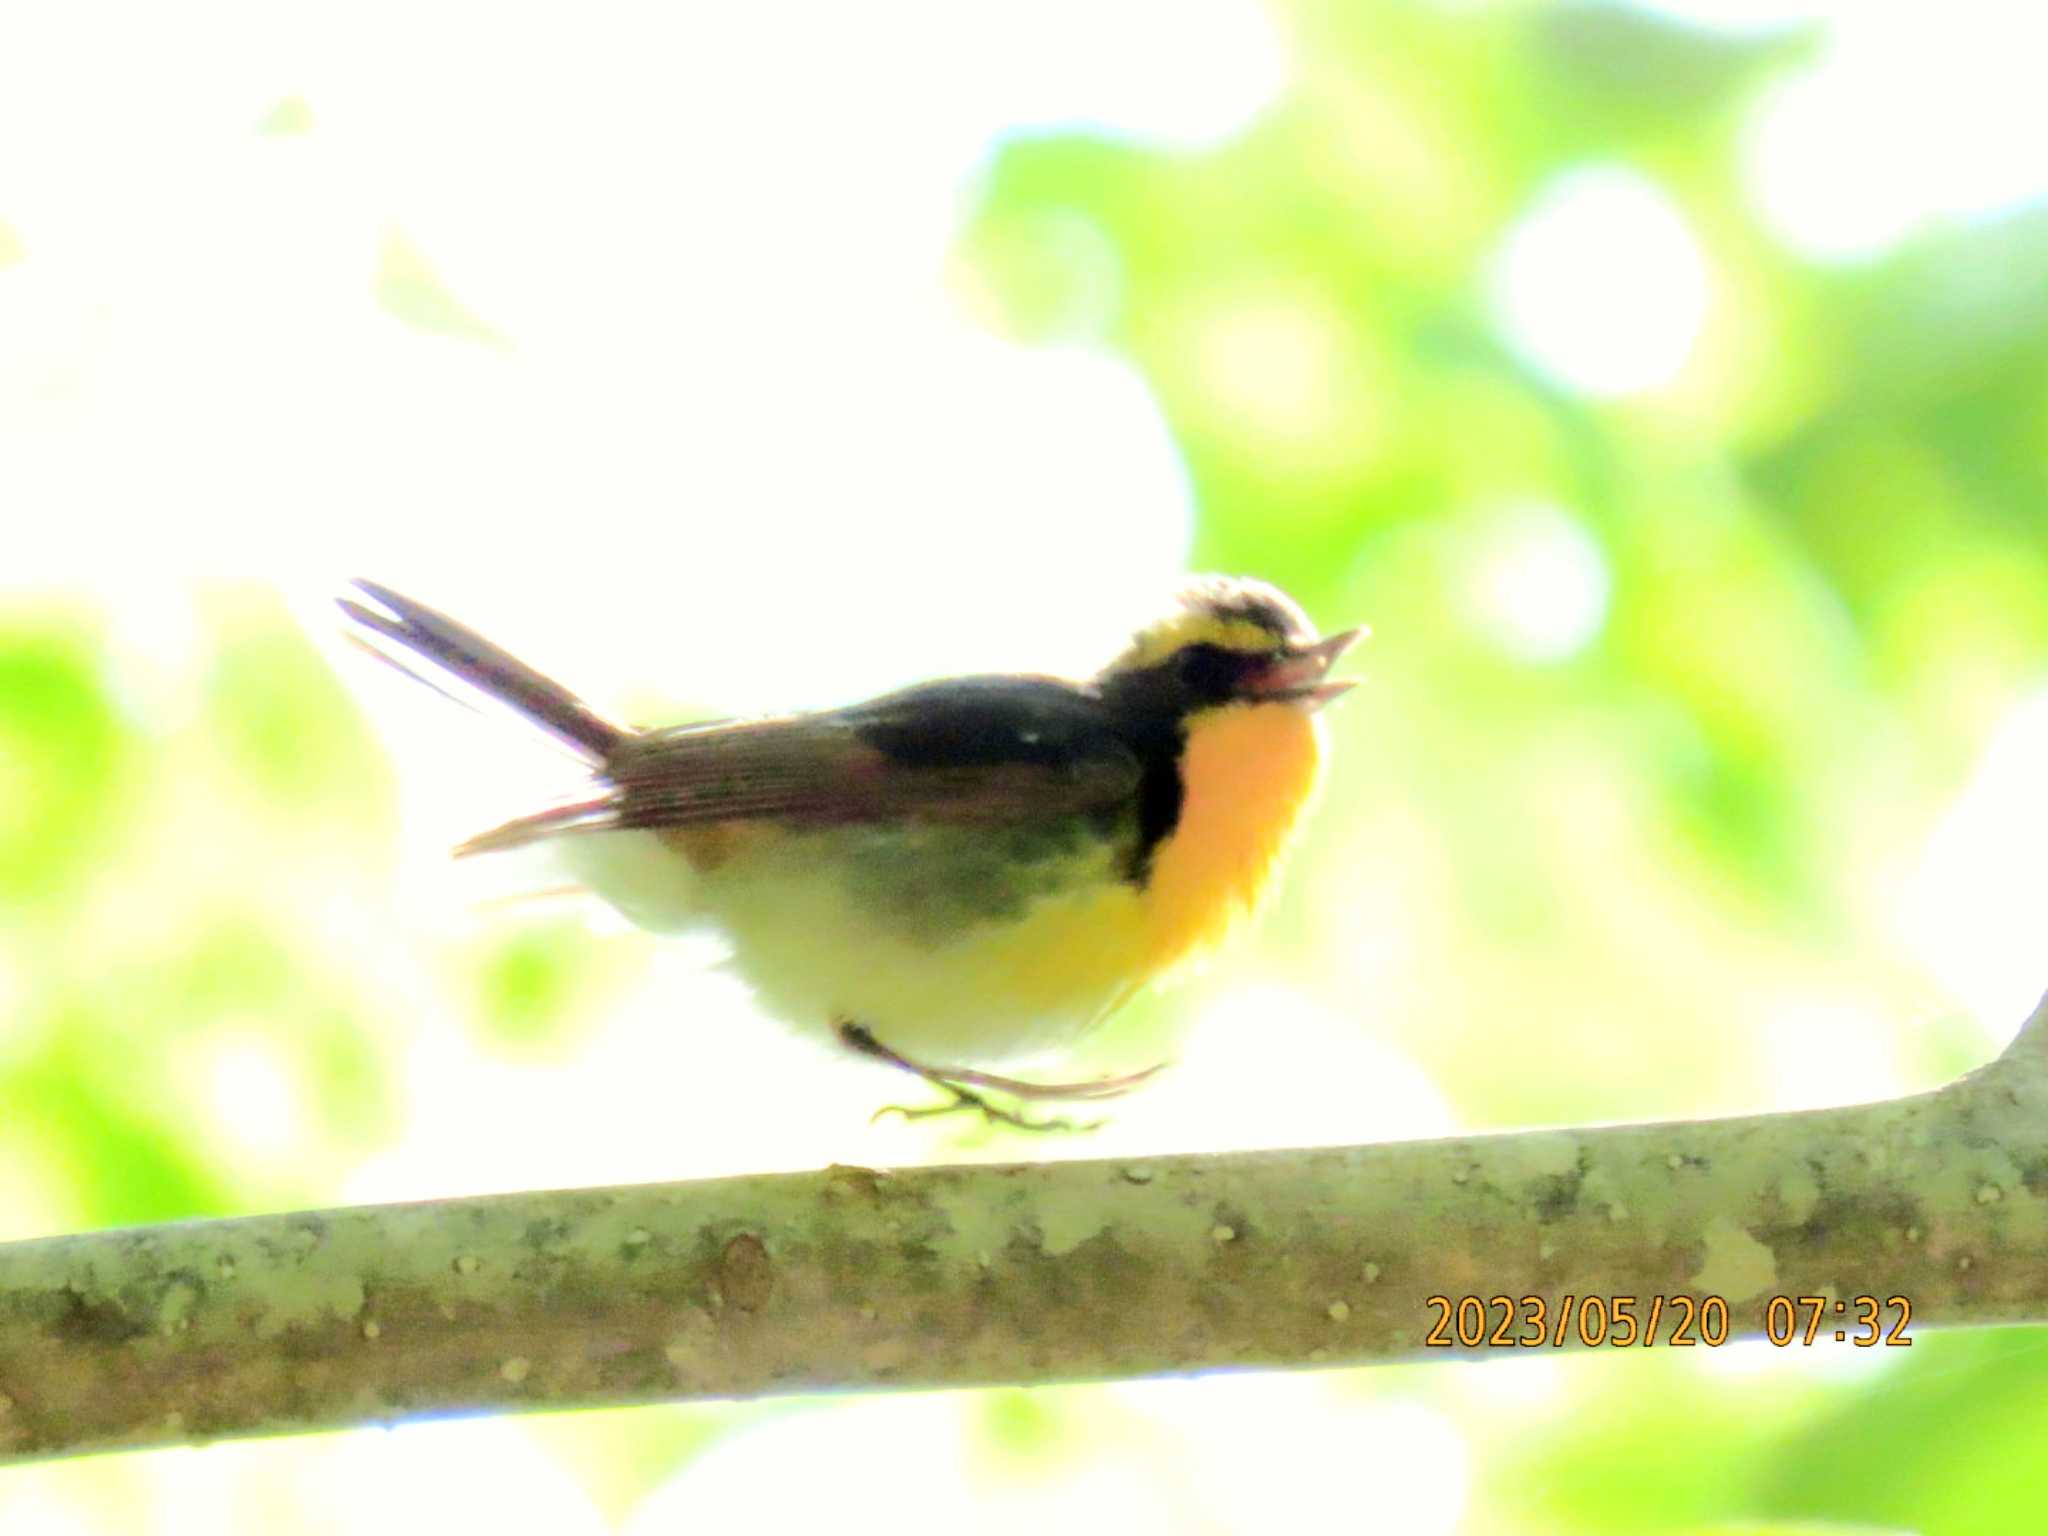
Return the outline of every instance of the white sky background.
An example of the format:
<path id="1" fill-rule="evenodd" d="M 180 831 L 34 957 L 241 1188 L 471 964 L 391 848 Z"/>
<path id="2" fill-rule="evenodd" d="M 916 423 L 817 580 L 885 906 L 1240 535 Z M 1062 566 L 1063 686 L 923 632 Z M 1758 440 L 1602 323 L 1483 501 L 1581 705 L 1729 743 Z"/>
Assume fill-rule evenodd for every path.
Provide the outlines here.
<path id="1" fill-rule="evenodd" d="M 192 575 L 282 578 L 310 615 L 345 574 L 377 575 L 505 635 L 592 691 L 745 706 L 822 702 L 921 673 L 982 665 L 1089 666 L 1184 556 L 1189 499 L 1179 460 L 1141 380 L 1115 359 L 1000 344 L 957 312 L 939 274 L 977 169 L 1005 133 L 1074 122 L 1148 142 L 1193 148 L 1231 136 L 1285 86 L 1283 46 L 1254 0 L 962 5 L 920 0 L 847 8 L 803 2 L 734 7 L 437 5 L 22 6 L 0 18 L 0 215 L 23 258 L 0 271 L 0 515 L 11 535 L 0 586 L 82 582 L 104 590 L 160 650 L 176 643 L 175 585 Z M 1818 260 L 1873 253 L 1934 218 L 1997 211 L 2048 187 L 2048 131 L 2019 61 L 2040 57 L 2035 9 L 1968 0 L 1948 9 L 1792 0 L 1660 0 L 1653 8 L 1700 27 L 1828 23 L 1831 45 L 1755 103 L 1748 180 L 1760 217 Z M 1656 392 L 1684 371 L 1710 319 L 1703 256 L 1680 208 L 1637 169 L 1569 168 L 1538 192 L 1479 277 L 1504 336 L 1564 385 L 1598 397 Z M 505 345 L 423 336 L 377 308 L 371 277 L 395 233 Z M 311 107 L 309 138 L 257 138 L 252 127 L 288 95 Z"/>
<path id="2" fill-rule="evenodd" d="M 591 684 L 797 702 L 926 670 L 1010 659 L 1020 621 L 1054 607 L 1089 643 L 1082 666 L 1125 627 L 1119 595 L 1169 580 L 1186 551 L 1187 486 L 1155 407 L 1134 374 L 1101 356 L 1027 352 L 987 339 L 952 309 L 939 274 L 974 172 L 1003 131 L 1079 119 L 1178 144 L 1228 134 L 1280 86 L 1284 62 L 1260 12 L 1244 3 L 1095 10 L 1092 6 L 663 6 L 39 7 L 0 20 L 0 213 L 24 254 L 0 284 L 0 512 L 18 530 L 2 582 L 83 582 L 121 594 L 195 575 L 279 576 L 317 595 L 360 570 L 522 638 Z M 406 238 L 504 347 L 420 335 L 376 308 L 371 279 L 391 234 Z M 252 129 L 286 95 L 311 107 L 309 138 L 259 138 Z M 820 642 L 801 631 L 851 607 L 861 628 Z M 1183 46 L 1164 56 L 1148 46 L 1169 25 Z"/>
<path id="3" fill-rule="evenodd" d="M 0 585 L 88 582 L 176 632 L 156 597 L 178 577 L 280 574 L 309 602 L 356 570 L 391 580 L 529 644 L 592 688 L 810 703 L 926 670 L 1012 661 L 1085 666 L 1184 552 L 1188 499 L 1178 460 L 1141 382 L 1113 359 L 996 343 L 956 312 L 938 275 L 976 169 L 1004 133 L 1073 122 L 1153 143 L 1195 147 L 1233 134 L 1285 85 L 1282 45 L 1253 1 L 961 5 L 901 0 L 856 9 L 799 2 L 738 7 L 403 5 L 22 6 L 0 16 L 0 214 L 22 258 L 0 271 L 0 515 L 11 535 Z M 1793 247 L 1829 261 L 1875 254 L 1933 219 L 1995 213 L 2048 189 L 2048 126 L 2030 76 L 2047 26 L 2037 8 L 1971 0 L 1943 8 L 1811 0 L 1662 0 L 1650 7 L 1700 27 L 1827 23 L 1829 46 L 1754 104 L 1747 179 L 1760 216 Z M 1564 384 L 1597 396 L 1653 392 L 1682 372 L 1707 321 L 1700 252 L 1679 208 L 1640 171 L 1595 165 L 1564 171 L 1506 232 L 1484 282 L 1503 334 Z M 504 346 L 423 336 L 376 308 L 370 280 L 393 233 L 408 240 Z M 252 127 L 287 95 L 309 103 L 310 138 L 257 138 Z M 853 583 L 865 596 L 860 634 L 804 643 Z"/>

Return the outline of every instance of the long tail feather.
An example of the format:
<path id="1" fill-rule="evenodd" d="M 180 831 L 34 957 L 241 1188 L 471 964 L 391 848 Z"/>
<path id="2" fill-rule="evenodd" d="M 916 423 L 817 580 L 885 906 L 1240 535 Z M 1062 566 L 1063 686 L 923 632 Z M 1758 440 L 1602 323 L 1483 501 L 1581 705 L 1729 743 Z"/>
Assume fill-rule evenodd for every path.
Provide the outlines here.
<path id="1" fill-rule="evenodd" d="M 502 701 L 601 766 L 610 760 L 628 733 L 599 715 L 571 692 L 473 631 L 433 609 L 377 583 L 359 579 L 353 584 L 386 610 L 384 614 L 345 597 L 337 600 L 343 611 L 359 625 L 431 661 L 487 695 Z"/>

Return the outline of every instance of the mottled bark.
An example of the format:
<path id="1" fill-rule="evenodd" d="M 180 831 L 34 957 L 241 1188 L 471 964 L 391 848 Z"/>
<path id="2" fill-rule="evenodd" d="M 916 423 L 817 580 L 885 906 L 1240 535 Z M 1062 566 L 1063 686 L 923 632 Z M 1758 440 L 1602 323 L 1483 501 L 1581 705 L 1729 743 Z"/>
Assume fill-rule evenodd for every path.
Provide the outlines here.
<path id="1" fill-rule="evenodd" d="M 1442 1309 L 1429 1297 L 1540 1297 L 1553 1323 L 1568 1298 L 1635 1296 L 1638 1329 L 1663 1297 L 1657 1346 L 1667 1345 L 1691 1298 L 1722 1297 L 1733 1337 L 1757 1336 L 1771 1296 L 1841 1299 L 1820 1334 L 1854 1326 L 1855 1297 L 1910 1300 L 1910 1334 L 1932 1326 L 2048 1321 L 2048 1000 L 1998 1061 L 1938 1091 L 1893 1101 L 1812 1112 L 1273 1153 L 875 1171 L 852 1169 L 191 1223 L 0 1245 L 0 1455 L 13 1458 L 373 1423 L 459 1410 L 527 1409 L 848 1388 L 1035 1382 L 1250 1366 L 1352 1364 L 1441 1354 L 1425 1342 Z"/>

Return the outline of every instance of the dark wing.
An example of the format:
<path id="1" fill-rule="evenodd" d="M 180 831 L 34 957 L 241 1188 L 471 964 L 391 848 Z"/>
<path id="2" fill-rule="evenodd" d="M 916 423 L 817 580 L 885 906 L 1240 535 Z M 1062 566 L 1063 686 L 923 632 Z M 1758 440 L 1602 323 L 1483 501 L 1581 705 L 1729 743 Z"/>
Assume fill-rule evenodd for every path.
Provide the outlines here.
<path id="1" fill-rule="evenodd" d="M 1045 678 L 997 675 L 921 685 L 838 711 L 645 732 L 618 746 L 606 767 L 606 793 L 508 824 L 463 846 L 464 853 L 507 847 L 562 833 L 613 828 L 655 828 L 754 819 L 813 826 L 892 820 L 997 824 L 1105 810 L 1135 796 L 1143 767 L 1098 696 L 1072 684 Z"/>

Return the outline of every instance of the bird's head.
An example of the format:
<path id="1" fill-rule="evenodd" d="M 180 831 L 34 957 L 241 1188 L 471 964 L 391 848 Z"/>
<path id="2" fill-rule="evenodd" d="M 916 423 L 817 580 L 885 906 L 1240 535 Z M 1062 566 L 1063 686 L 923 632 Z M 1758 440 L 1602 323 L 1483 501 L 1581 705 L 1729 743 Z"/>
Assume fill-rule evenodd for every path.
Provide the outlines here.
<path id="1" fill-rule="evenodd" d="M 1355 685 L 1350 681 L 1326 679 L 1333 661 L 1366 632 L 1360 627 L 1321 639 L 1301 608 L 1277 588 L 1248 578 L 1203 577 L 1183 588 L 1170 610 L 1137 632 L 1129 646 L 1095 680 L 1105 695 L 1184 717 L 1218 706 L 1284 704 L 1306 713 L 1320 709 Z"/>

